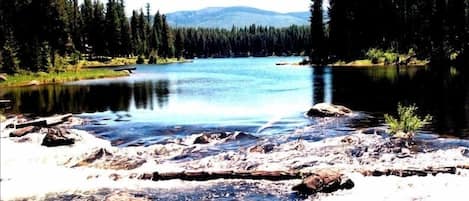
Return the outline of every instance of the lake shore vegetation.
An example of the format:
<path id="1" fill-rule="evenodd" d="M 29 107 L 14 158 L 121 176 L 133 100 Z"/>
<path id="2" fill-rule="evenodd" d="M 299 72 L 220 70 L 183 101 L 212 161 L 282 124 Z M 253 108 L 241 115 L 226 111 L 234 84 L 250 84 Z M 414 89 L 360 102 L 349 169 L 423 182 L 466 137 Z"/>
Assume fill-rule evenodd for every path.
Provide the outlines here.
<path id="1" fill-rule="evenodd" d="M 443 1 L 401 1 L 373 0 L 345 1 L 331 0 L 328 12 L 329 21 L 322 20 L 324 9 L 317 9 L 322 5 L 322 0 L 314 0 L 311 9 L 312 16 L 311 27 L 312 31 L 311 38 L 312 47 L 311 64 L 337 63 L 359 65 L 422 65 L 426 63 L 436 64 L 449 63 L 457 65 L 468 63 L 469 53 L 469 4 L 466 0 Z M 327 25 L 326 31 L 320 31 Z"/>

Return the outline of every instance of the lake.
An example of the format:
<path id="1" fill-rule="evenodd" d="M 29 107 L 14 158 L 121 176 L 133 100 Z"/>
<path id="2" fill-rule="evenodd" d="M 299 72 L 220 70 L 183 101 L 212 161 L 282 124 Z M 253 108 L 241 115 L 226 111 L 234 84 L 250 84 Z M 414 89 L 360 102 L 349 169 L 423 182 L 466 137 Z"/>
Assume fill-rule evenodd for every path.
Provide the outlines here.
<path id="1" fill-rule="evenodd" d="M 155 144 L 201 132 L 228 131 L 242 131 L 258 136 L 275 139 L 276 137 L 316 123 L 318 120 L 305 118 L 303 114 L 314 104 L 322 102 L 344 105 L 359 113 L 359 117 L 338 123 L 321 136 L 302 136 L 307 139 L 316 140 L 329 136 L 344 135 L 357 128 L 383 125 L 383 113 L 394 113 L 398 103 L 409 104 L 415 103 L 419 107 L 422 114 L 430 114 L 434 117 L 432 126 L 425 128 L 423 132 L 451 138 L 469 138 L 469 86 L 467 75 L 452 68 L 446 72 L 436 72 L 428 68 L 396 67 L 328 67 L 276 66 L 276 62 L 297 62 L 303 59 L 299 57 L 269 57 L 265 58 L 198 59 L 190 63 L 159 65 L 138 65 L 135 73 L 128 77 L 74 82 L 65 84 L 3 89 L 0 93 L 0 98 L 13 100 L 14 104 L 8 113 L 22 113 L 38 115 L 48 115 L 60 113 L 73 113 L 89 119 L 89 123 L 81 128 L 87 130 L 120 146 L 135 146 Z"/>

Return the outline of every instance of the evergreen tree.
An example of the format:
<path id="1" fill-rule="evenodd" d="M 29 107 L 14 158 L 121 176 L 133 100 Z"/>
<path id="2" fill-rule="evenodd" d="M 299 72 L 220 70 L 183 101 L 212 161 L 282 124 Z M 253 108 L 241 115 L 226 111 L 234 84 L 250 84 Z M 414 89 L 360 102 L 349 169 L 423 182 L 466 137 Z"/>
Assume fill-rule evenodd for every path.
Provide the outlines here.
<path id="1" fill-rule="evenodd" d="M 94 2 L 94 10 L 93 8 L 94 13 L 93 17 L 92 30 L 90 38 L 91 38 L 92 42 L 93 51 L 95 55 L 104 56 L 107 51 L 106 50 L 106 38 L 110 38 L 106 34 L 105 29 L 106 31 L 106 20 L 104 12 L 104 5 L 98 0 Z"/>
<path id="2" fill-rule="evenodd" d="M 1 34 L 6 34 L 2 43 L 3 44 L 0 53 L 1 53 L 0 58 L 0 72 L 4 72 L 9 74 L 13 74 L 19 71 L 19 61 L 17 55 L 18 50 L 17 46 L 16 41 L 11 30 L 7 30 L 6 32 Z"/>
<path id="3" fill-rule="evenodd" d="M 184 49 L 184 39 L 181 30 L 177 30 L 177 31 L 175 39 L 176 56 L 178 58 L 179 58 L 183 57 Z M 225 45 L 224 47 L 226 47 Z"/>
<path id="4" fill-rule="evenodd" d="M 172 32 L 167 22 L 166 17 L 164 14 L 162 17 L 163 24 L 162 31 L 162 56 L 166 58 L 173 57 L 174 55 L 174 50 L 173 37 Z"/>
<path id="5" fill-rule="evenodd" d="M 119 4 L 115 1 L 117 0 L 109 0 L 106 7 L 105 23 L 106 43 L 105 42 L 106 46 L 105 52 L 107 55 L 114 56 L 119 56 L 120 49 L 122 42 L 120 14 L 119 13 Z"/>
<path id="6" fill-rule="evenodd" d="M 327 54 L 327 52 L 325 48 L 325 36 L 323 19 L 322 0 L 313 0 L 313 3 L 311 7 L 311 11 L 312 15 L 311 20 L 311 40 L 312 46 L 311 57 L 310 57 L 312 62 L 318 64 L 322 64 Z"/>
<path id="7" fill-rule="evenodd" d="M 122 40 L 119 54 L 126 56 L 130 55 L 132 52 L 132 42 L 130 32 L 130 28 L 128 20 L 125 14 L 125 10 L 124 1 L 120 0 L 119 9 L 118 8 L 120 21 L 121 38 Z"/>

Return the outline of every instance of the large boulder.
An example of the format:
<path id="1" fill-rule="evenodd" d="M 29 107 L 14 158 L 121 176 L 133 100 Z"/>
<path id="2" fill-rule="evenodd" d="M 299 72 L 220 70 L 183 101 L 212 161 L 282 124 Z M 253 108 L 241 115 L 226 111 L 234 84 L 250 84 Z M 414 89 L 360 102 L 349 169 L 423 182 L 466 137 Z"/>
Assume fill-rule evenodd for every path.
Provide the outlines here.
<path id="1" fill-rule="evenodd" d="M 331 117 L 344 116 L 351 115 L 353 111 L 346 107 L 339 105 L 335 105 L 327 103 L 321 103 L 314 105 L 306 114 L 306 116 L 311 117 Z"/>
<path id="2" fill-rule="evenodd" d="M 53 147 L 71 145 L 75 143 L 75 139 L 70 137 L 70 133 L 66 130 L 62 128 L 47 128 L 47 133 L 43 140 L 42 145 L 48 147 Z"/>
<path id="3" fill-rule="evenodd" d="M 302 194 L 313 194 L 321 192 L 324 193 L 329 193 L 344 189 L 350 189 L 354 187 L 353 181 L 347 178 L 342 174 L 336 171 L 328 170 L 321 170 L 303 179 L 302 183 L 293 187 L 293 190 L 297 191 Z"/>

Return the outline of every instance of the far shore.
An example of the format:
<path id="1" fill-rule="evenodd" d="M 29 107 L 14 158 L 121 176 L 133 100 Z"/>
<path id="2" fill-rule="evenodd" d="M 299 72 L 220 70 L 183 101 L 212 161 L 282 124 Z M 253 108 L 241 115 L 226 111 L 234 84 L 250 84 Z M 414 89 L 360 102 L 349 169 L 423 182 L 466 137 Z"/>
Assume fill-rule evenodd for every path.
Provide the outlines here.
<path id="1" fill-rule="evenodd" d="M 116 68 L 133 65 L 137 65 L 137 58 L 115 58 L 107 62 L 88 61 L 83 60 L 79 62 L 79 70 L 75 70 L 71 66 L 67 71 L 57 73 L 53 72 L 45 73 L 47 72 L 41 72 L 35 73 L 26 71 L 12 75 L 4 75 L 0 74 L 6 78 L 6 81 L 0 82 L 0 88 L 34 86 L 38 85 L 59 84 L 74 81 L 122 77 L 129 76 L 131 72 L 125 71 L 113 71 Z M 167 59 L 158 59 L 156 65 L 193 62 L 192 60 L 169 58 Z M 148 64 L 148 59 L 146 59 L 143 64 Z"/>

